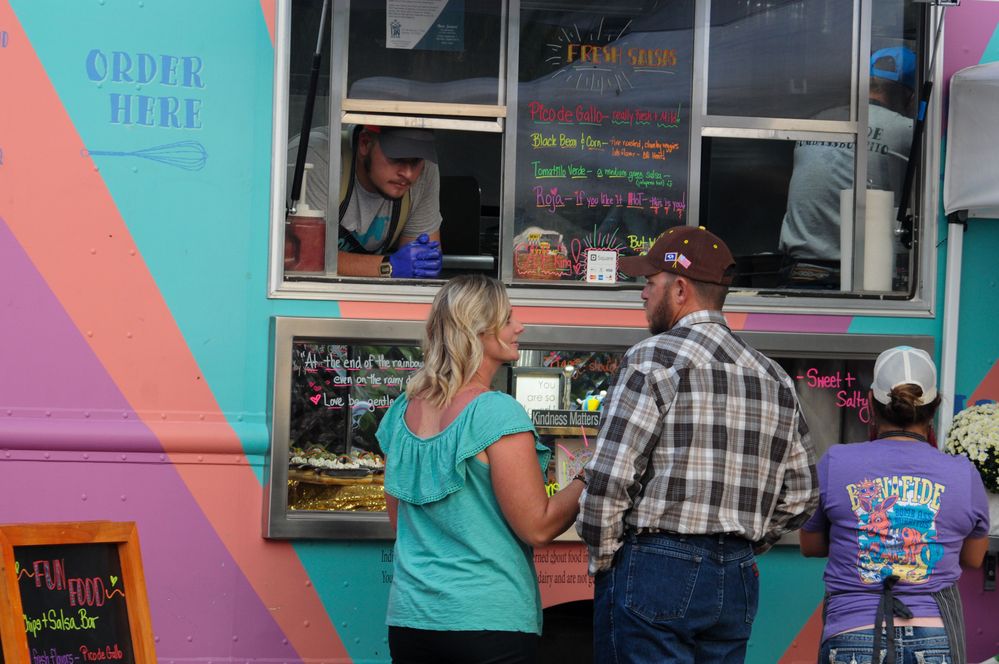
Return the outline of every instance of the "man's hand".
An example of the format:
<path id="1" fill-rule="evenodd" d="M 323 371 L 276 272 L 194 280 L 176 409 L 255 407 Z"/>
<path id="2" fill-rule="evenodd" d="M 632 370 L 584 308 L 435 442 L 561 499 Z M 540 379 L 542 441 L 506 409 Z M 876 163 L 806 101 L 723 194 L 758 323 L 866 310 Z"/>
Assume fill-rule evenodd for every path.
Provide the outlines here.
<path id="1" fill-rule="evenodd" d="M 392 278 L 435 278 L 439 276 L 442 268 L 441 252 L 437 241 L 430 242 L 428 234 L 421 234 L 417 239 L 400 247 L 397 251 L 389 256 L 389 261 L 392 267 Z"/>

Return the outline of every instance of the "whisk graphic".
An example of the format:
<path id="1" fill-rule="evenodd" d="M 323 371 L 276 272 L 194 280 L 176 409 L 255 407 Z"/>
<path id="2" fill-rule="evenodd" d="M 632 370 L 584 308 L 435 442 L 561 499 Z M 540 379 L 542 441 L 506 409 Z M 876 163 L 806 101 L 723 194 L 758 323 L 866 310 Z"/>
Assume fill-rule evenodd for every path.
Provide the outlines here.
<path id="1" fill-rule="evenodd" d="M 135 157 L 149 160 L 190 171 L 200 170 L 205 166 L 208 156 L 207 152 L 201 143 L 188 140 L 156 146 L 134 151 L 117 151 L 91 150 L 85 149 L 81 151 L 81 156 L 100 156 Z"/>

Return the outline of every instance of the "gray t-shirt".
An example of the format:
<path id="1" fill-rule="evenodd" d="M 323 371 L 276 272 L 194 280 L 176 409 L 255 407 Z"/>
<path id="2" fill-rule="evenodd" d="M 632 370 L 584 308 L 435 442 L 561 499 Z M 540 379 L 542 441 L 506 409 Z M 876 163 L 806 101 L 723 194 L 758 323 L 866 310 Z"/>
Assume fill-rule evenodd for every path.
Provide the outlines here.
<path id="1" fill-rule="evenodd" d="M 341 223 L 345 229 L 353 232 L 359 243 L 368 251 L 386 253 L 379 249 L 388 232 L 391 219 L 392 202 L 379 194 L 366 191 L 355 176 L 353 192 Z M 415 237 L 422 233 L 432 234 L 439 230 L 441 221 L 439 202 L 440 177 L 437 164 L 427 161 L 421 175 L 413 184 L 410 190 L 410 213 L 401 235 Z M 311 131 L 306 162 L 314 165 L 309 172 L 304 200 L 312 209 L 325 210 L 328 196 L 329 149 L 329 127 L 319 127 Z M 289 172 L 293 171 L 299 140 L 297 136 L 289 142 L 288 157 Z M 332 215 L 337 214 L 338 205 L 334 205 L 330 211 Z"/>
<path id="2" fill-rule="evenodd" d="M 787 209 L 780 232 L 780 248 L 795 259 L 835 261 L 840 260 L 840 190 L 853 188 L 854 162 L 854 142 L 798 141 L 794 151 L 794 168 L 789 188 Z M 871 103 L 869 110 L 868 155 L 868 189 L 893 190 L 897 207 L 904 178 L 914 121 L 886 108 Z M 843 117 L 839 110 L 834 116 Z"/>

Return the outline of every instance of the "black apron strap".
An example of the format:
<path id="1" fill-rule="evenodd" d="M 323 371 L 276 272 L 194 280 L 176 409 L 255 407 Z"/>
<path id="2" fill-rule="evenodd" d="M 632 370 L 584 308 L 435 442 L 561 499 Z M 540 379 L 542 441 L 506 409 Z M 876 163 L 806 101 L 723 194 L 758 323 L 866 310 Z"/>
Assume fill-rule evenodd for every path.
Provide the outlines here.
<path id="1" fill-rule="evenodd" d="M 872 661 L 878 661 L 881 652 L 882 628 L 884 628 L 886 639 L 886 656 L 882 661 L 886 664 L 896 664 L 894 617 L 912 618 L 913 614 L 904 603 L 893 595 L 892 589 L 899 580 L 899 577 L 893 575 L 884 579 L 880 600 L 875 618 L 873 652 Z"/>

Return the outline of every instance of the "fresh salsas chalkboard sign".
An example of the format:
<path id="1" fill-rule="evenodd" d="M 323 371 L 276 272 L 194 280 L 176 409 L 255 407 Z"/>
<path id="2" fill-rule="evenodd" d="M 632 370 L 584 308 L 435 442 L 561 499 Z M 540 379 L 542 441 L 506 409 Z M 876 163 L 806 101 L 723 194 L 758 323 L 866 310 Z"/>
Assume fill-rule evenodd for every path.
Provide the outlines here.
<path id="1" fill-rule="evenodd" d="M 86 522 L 58 524 L 31 524 L 0 527 L 3 552 L 4 591 L 2 633 L 6 660 L 29 661 L 35 664 L 85 664 L 89 662 L 154 662 L 146 601 L 135 527 L 132 523 Z"/>
<path id="2" fill-rule="evenodd" d="M 583 280 L 590 249 L 606 249 L 625 255 L 644 253 L 667 228 L 686 223 L 693 61 L 693 1 L 662 3 L 654 10 L 621 8 L 610 3 L 588 0 L 578 3 L 538 3 L 522 10 L 517 111 L 517 153 L 514 265 L 515 278 L 533 280 Z"/>

